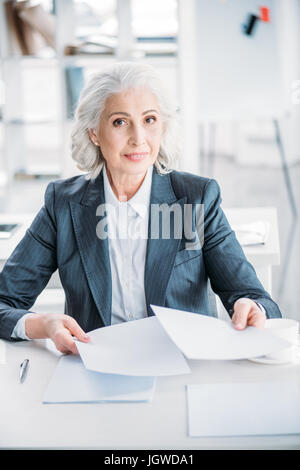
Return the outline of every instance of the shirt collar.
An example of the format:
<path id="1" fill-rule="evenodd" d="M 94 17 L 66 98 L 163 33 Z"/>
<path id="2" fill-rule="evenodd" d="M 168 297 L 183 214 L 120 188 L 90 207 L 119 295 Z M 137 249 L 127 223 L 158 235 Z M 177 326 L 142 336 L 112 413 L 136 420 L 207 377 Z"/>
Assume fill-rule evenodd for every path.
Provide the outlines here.
<path id="1" fill-rule="evenodd" d="M 131 199 L 127 201 L 128 205 L 142 218 L 144 218 L 148 215 L 148 211 L 150 200 L 151 188 L 153 169 L 153 164 L 148 169 L 146 175 L 142 184 L 139 189 Z M 109 182 L 106 169 L 106 164 L 103 167 L 103 176 L 104 184 L 105 202 L 117 207 L 124 202 L 119 201 L 113 191 Z"/>

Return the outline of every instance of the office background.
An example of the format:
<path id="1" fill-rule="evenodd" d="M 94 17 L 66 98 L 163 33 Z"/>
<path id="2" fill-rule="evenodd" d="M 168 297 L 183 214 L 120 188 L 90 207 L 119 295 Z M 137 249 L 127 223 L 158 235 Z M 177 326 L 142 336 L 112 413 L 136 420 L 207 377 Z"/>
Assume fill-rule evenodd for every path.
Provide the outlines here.
<path id="1" fill-rule="evenodd" d="M 70 156 L 70 137 L 74 108 L 80 91 L 89 75 L 107 63 L 117 60 L 143 61 L 155 66 L 176 100 L 181 120 L 183 146 L 180 169 L 216 179 L 221 186 L 224 208 L 277 207 L 281 262 L 272 268 L 272 295 L 285 317 L 300 319 L 300 302 L 298 294 L 300 247 L 297 220 L 300 198 L 299 178 L 300 174 L 300 0 L 267 0 L 261 5 L 253 0 L 123 0 L 80 0 L 0 1 L 0 214 L 35 214 L 43 203 L 44 191 L 49 181 L 80 174 Z"/>

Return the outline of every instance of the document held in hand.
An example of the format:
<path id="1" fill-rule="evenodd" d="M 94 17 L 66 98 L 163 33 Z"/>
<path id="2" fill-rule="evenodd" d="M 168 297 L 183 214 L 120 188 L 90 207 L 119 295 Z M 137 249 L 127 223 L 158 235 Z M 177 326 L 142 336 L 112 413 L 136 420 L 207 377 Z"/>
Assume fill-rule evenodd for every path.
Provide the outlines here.
<path id="1" fill-rule="evenodd" d="M 155 377 L 159 376 L 178 375 L 190 373 L 191 371 L 183 355 L 170 338 L 156 317 L 153 316 L 143 319 L 121 323 L 106 327 L 100 328 L 89 333 L 91 340 L 89 343 L 76 342 L 77 349 L 86 368 L 90 370 L 110 374 L 115 374 L 135 376 L 151 376 Z"/>
<path id="2" fill-rule="evenodd" d="M 188 312 L 162 307 L 150 305 L 162 326 L 172 340 L 186 357 L 190 359 L 221 360 L 229 360 L 248 359 L 276 352 L 289 346 L 289 343 L 282 339 L 274 336 L 268 331 L 249 326 L 242 330 L 236 330 L 231 323 L 212 317 L 206 315 Z"/>

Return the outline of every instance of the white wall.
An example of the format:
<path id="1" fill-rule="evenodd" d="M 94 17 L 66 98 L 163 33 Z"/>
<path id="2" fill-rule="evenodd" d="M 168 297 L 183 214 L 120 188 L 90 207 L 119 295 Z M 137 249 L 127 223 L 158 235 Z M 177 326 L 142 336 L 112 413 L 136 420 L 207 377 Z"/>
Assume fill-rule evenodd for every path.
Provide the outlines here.
<path id="1" fill-rule="evenodd" d="M 292 102 L 292 83 L 300 79 L 300 0 L 266 0 L 262 4 L 270 8 L 270 23 L 258 22 L 253 35 L 249 36 L 242 33 L 242 25 L 245 21 L 248 13 L 259 14 L 259 3 L 255 0 L 197 0 L 197 66 L 198 88 L 198 114 L 203 121 L 215 121 L 222 124 L 217 127 L 216 150 L 225 153 L 232 153 L 240 161 L 247 164 L 262 164 L 280 166 L 280 161 L 272 119 L 279 118 L 288 161 L 292 163 L 300 159 L 300 105 Z M 228 122 L 234 122 L 234 127 L 228 127 Z"/>
<path id="2" fill-rule="evenodd" d="M 271 9 L 271 23 L 266 23 L 259 21 L 252 36 L 248 36 L 242 33 L 242 25 L 246 19 L 248 13 L 259 14 L 257 0 L 229 0 L 221 2 L 220 0 L 197 0 L 197 44 L 199 92 L 198 99 L 200 114 L 211 116 L 218 116 L 247 115 L 251 112 L 256 115 L 269 115 L 281 108 L 282 103 L 281 82 L 277 34 L 276 1 L 267 0 L 262 3 Z"/>
<path id="3" fill-rule="evenodd" d="M 288 161 L 292 163 L 300 159 L 300 103 L 296 105 L 292 103 L 292 83 L 300 79 L 300 0 L 266 0 L 262 4 L 270 8 L 270 23 L 258 22 L 253 35 L 248 36 L 242 33 L 242 25 L 245 21 L 248 13 L 259 14 L 259 3 L 255 0 L 196 0 L 196 8 L 197 24 L 196 28 L 197 42 L 198 118 L 204 122 L 216 122 L 216 149 L 217 153 L 234 155 L 241 163 L 281 166 L 272 119 L 279 118 Z M 209 143 L 209 138 L 200 143 L 205 152 Z"/>
<path id="4" fill-rule="evenodd" d="M 179 23 L 178 46 L 178 92 L 180 104 L 181 134 L 182 142 L 182 156 L 180 160 L 180 170 L 187 171 L 195 174 L 199 174 L 201 169 L 200 162 L 199 135 L 199 123 L 197 117 L 197 51 L 197 19 L 196 15 L 197 7 L 197 0 L 178 0 L 178 17 Z"/>
<path id="5" fill-rule="evenodd" d="M 282 122 L 282 126 L 284 141 L 288 159 L 290 163 L 300 160 L 300 102 L 299 98 L 300 94 L 300 0 L 277 0 L 278 22 L 278 38 L 281 69 L 281 75 L 283 86 L 284 105 L 286 110 L 285 117 Z M 298 97 L 296 103 L 293 99 L 293 94 L 296 90 Z M 293 84 L 298 88 L 293 90 Z"/>

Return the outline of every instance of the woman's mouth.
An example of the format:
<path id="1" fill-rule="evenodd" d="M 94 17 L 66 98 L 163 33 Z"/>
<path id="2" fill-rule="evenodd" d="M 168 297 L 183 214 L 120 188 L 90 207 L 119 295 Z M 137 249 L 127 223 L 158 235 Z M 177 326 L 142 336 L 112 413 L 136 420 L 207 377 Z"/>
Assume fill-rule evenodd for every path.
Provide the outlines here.
<path id="1" fill-rule="evenodd" d="M 130 160 L 133 161 L 140 161 L 144 159 L 148 156 L 148 152 L 145 152 L 141 153 L 135 153 L 125 154 L 124 156 Z"/>

